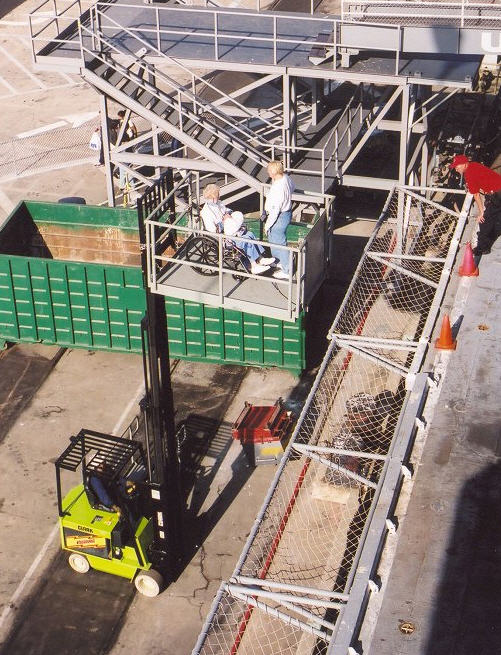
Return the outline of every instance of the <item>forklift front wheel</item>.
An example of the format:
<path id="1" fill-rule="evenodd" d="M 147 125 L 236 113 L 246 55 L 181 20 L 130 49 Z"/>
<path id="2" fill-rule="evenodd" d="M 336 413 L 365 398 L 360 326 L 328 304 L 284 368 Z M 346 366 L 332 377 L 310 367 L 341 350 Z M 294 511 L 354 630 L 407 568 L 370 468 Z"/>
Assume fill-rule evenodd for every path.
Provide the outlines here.
<path id="1" fill-rule="evenodd" d="M 86 557 L 80 554 L 72 553 L 69 557 L 69 564 L 71 568 L 75 571 L 79 573 L 86 573 L 90 570 L 90 565 Z"/>
<path id="2" fill-rule="evenodd" d="M 156 597 L 160 592 L 163 585 L 163 578 L 161 574 L 155 570 L 152 569 L 138 573 L 134 581 L 137 590 L 142 594 L 148 597 Z"/>

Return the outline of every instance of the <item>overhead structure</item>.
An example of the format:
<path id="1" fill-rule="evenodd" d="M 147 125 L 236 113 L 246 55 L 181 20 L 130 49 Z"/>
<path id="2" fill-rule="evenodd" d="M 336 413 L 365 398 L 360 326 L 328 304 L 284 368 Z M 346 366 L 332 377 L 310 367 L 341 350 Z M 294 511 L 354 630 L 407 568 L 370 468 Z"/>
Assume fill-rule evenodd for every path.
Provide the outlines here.
<path id="1" fill-rule="evenodd" d="M 271 158 L 283 160 L 296 185 L 295 200 L 303 205 L 321 205 L 335 193 L 336 184 L 376 189 L 389 189 L 396 183 L 428 180 L 427 121 L 431 112 L 452 94 L 473 88 L 483 52 L 479 28 L 469 25 L 439 29 L 423 24 L 403 28 L 400 24 L 367 22 L 368 8 L 362 18 L 348 2 L 343 5 L 343 20 L 324 15 L 137 2 L 98 2 L 75 20 L 79 7 L 78 0 L 73 5 L 43 4 L 37 12 L 55 6 L 54 15 L 41 22 L 31 19 L 34 60 L 37 67 L 77 72 L 100 93 L 104 156 L 108 171 L 108 194 L 110 205 L 116 202 L 111 167 L 118 165 L 137 181 L 148 185 L 166 167 L 200 172 L 207 179 L 217 177 L 223 181 L 223 197 L 232 202 L 256 193 L 261 199 L 268 183 L 266 167 Z M 135 140 L 124 141 L 122 131 L 110 133 L 109 100 L 118 103 L 149 126 Z M 376 166 L 377 171 L 365 170 L 361 159 L 383 133 L 398 151 L 396 165 Z M 456 40 L 437 36 L 455 33 Z M 210 75 L 197 73 L 200 69 L 211 71 Z"/>

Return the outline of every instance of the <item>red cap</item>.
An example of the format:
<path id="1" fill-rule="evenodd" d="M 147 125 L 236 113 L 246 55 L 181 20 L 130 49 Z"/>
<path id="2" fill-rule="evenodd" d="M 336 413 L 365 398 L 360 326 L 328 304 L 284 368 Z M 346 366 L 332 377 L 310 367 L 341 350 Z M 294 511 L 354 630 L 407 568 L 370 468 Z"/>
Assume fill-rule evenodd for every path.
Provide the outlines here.
<path id="1" fill-rule="evenodd" d="M 470 160 L 464 154 L 460 154 L 455 156 L 452 162 L 449 166 L 450 169 L 455 168 L 459 165 L 465 164 L 469 163 Z"/>

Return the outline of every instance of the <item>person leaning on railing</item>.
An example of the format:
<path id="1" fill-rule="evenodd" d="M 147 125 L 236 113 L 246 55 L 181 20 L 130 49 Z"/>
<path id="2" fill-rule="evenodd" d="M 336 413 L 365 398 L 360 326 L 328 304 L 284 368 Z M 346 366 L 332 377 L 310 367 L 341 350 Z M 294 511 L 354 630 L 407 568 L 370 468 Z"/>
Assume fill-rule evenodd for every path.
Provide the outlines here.
<path id="1" fill-rule="evenodd" d="M 501 234 L 501 175 L 489 168 L 477 162 L 472 162 L 463 154 L 455 156 L 450 166 L 451 169 L 456 169 L 464 178 L 468 191 L 473 194 L 478 210 L 477 220 L 479 225 L 477 245 L 472 252 L 477 257 L 491 253 L 491 246 Z"/>
<path id="2" fill-rule="evenodd" d="M 264 228 L 270 244 L 287 246 L 286 231 L 292 219 L 292 194 L 294 190 L 294 184 L 290 177 L 285 173 L 282 162 L 276 160 L 269 162 L 267 169 L 272 183 L 266 198 L 263 216 L 264 220 Z M 289 251 L 271 247 L 271 254 L 279 261 L 277 269 L 272 276 L 278 279 L 289 279 L 290 262 Z"/>

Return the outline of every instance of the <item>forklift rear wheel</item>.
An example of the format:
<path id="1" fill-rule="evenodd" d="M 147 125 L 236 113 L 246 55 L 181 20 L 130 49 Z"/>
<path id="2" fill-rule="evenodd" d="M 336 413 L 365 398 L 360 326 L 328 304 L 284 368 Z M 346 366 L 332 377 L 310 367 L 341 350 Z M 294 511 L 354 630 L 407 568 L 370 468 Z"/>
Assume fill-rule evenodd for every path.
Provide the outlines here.
<path id="1" fill-rule="evenodd" d="M 163 585 L 163 578 L 160 573 L 152 569 L 140 572 L 134 580 L 136 588 L 140 593 L 148 597 L 156 597 L 160 592 Z"/>
<path id="2" fill-rule="evenodd" d="M 71 568 L 75 571 L 79 573 L 86 573 L 90 570 L 90 565 L 86 557 L 80 554 L 72 553 L 69 557 L 69 564 Z"/>

